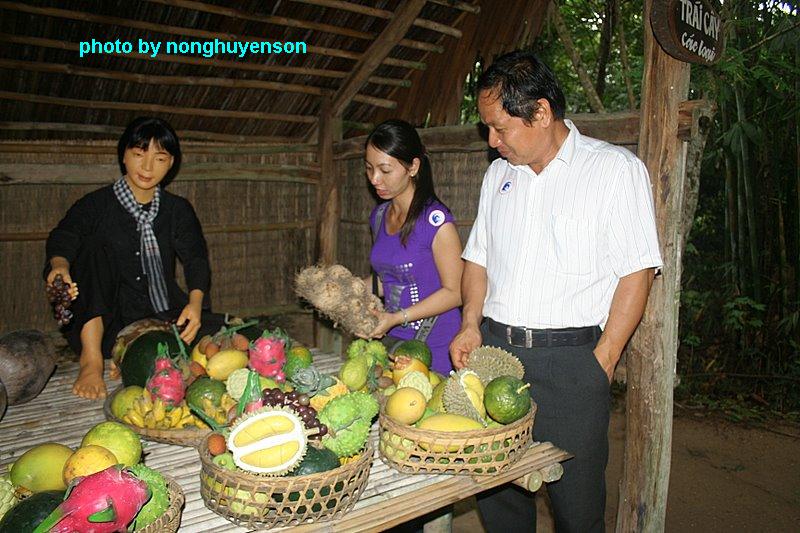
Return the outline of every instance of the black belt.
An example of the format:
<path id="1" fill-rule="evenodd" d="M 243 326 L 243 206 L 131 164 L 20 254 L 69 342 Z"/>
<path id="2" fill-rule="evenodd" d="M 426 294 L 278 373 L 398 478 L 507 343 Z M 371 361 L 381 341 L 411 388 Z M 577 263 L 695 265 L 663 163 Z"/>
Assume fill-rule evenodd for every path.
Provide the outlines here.
<path id="1" fill-rule="evenodd" d="M 492 334 L 504 338 L 509 345 L 516 347 L 530 348 L 539 347 L 580 346 L 600 339 L 601 331 L 599 326 L 590 326 L 578 328 L 550 329 L 537 329 L 509 326 L 487 317 L 486 322 L 489 330 Z"/>

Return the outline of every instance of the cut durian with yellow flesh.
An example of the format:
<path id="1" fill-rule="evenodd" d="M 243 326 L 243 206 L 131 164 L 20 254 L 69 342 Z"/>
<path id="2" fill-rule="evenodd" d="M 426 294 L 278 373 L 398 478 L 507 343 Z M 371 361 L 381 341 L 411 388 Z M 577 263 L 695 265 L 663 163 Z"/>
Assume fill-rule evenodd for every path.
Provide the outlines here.
<path id="1" fill-rule="evenodd" d="M 234 422 L 226 443 L 233 456 L 234 463 L 241 469 L 254 473 L 275 476 L 280 476 L 292 470 L 302 461 L 307 449 L 307 437 L 305 427 L 300 417 L 292 410 L 272 407 L 265 407 L 241 417 Z"/>
<path id="2" fill-rule="evenodd" d="M 486 412 L 484 404 L 484 387 L 477 373 L 465 368 L 456 372 L 452 371 L 445 385 L 442 401 L 446 413 L 455 414 L 465 416 L 486 425 Z"/>
<path id="3" fill-rule="evenodd" d="M 478 374 L 484 387 L 495 378 L 503 376 L 512 376 L 522 380 L 524 376 L 524 367 L 518 358 L 505 350 L 496 347 L 488 346 L 480 346 L 471 352 L 468 357 L 466 368 L 472 370 Z"/>

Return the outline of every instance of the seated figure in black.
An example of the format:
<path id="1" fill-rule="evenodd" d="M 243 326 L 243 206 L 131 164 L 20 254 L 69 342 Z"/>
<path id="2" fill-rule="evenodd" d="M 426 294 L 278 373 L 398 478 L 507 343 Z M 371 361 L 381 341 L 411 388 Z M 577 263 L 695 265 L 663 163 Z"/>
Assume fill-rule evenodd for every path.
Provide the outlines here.
<path id="1" fill-rule="evenodd" d="M 214 332 L 224 320 L 210 312 L 207 297 L 210 285 L 210 271 L 207 246 L 199 221 L 190 202 L 163 189 L 177 176 L 181 161 L 181 152 L 178 138 L 170 125 L 159 118 L 139 117 L 129 124 L 118 143 L 118 159 L 122 176 L 112 184 L 85 195 L 72 206 L 47 239 L 45 277 L 49 284 L 59 275 L 71 286 L 73 321 L 63 330 L 72 349 L 80 355 L 80 372 L 72 390 L 77 396 L 94 399 L 106 397 L 106 386 L 103 378 L 104 358 L 109 358 L 117 335 L 122 328 L 139 319 L 150 317 L 177 321 L 184 342 L 189 343 L 201 332 Z M 175 261 L 177 256 L 183 266 L 188 294 L 181 290 L 175 279 Z M 118 376 L 117 368 L 112 368 L 112 376 Z"/>

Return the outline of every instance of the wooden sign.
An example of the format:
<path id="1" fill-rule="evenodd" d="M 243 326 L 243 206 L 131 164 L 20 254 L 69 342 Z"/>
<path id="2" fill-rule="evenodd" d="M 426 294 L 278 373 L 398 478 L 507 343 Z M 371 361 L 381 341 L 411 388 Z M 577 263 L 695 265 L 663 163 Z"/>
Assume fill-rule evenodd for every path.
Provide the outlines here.
<path id="1" fill-rule="evenodd" d="M 709 65 L 719 61 L 724 49 L 722 19 L 720 15 L 720 6 L 717 0 L 654 0 L 650 18 L 652 29 L 657 40 L 666 53 L 679 60 L 691 63 Z"/>

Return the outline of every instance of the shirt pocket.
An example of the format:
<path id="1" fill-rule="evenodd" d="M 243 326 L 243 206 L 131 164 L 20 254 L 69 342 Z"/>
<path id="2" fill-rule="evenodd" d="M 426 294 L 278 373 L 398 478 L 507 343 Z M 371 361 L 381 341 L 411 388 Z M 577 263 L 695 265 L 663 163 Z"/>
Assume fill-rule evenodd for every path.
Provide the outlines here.
<path id="1" fill-rule="evenodd" d="M 571 275 L 587 275 L 593 271 L 597 258 L 597 236 L 591 220 L 584 218 L 576 218 L 560 215 L 552 215 L 549 226 L 548 267 L 559 273 Z"/>

